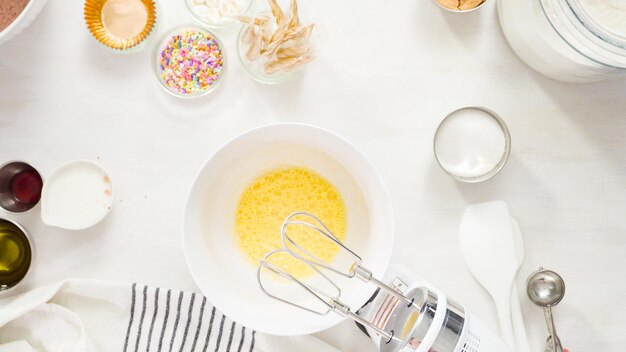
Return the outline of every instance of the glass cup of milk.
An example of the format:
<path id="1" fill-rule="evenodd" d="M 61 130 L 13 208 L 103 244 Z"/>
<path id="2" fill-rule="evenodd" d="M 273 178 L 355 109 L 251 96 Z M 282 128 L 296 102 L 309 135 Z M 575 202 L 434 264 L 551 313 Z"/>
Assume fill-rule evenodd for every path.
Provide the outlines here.
<path id="1" fill-rule="evenodd" d="M 434 148 L 435 156 L 441 168 L 453 178 L 458 181 L 472 183 L 481 182 L 489 179 L 499 173 L 506 163 L 510 153 L 511 143 L 509 131 L 503 120 L 494 112 L 484 107 L 468 106 L 456 110 L 447 115 L 440 124 L 435 134 L 434 141 Z"/>

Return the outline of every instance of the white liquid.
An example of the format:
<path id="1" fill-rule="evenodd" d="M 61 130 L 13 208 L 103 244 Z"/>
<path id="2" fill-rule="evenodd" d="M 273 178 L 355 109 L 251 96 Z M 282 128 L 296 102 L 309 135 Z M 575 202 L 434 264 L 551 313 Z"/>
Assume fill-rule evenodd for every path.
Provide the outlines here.
<path id="1" fill-rule="evenodd" d="M 496 168 L 505 155 L 506 142 L 504 131 L 496 119 L 487 112 L 477 109 L 462 109 L 447 117 L 442 123 L 436 135 L 435 148 L 439 162 L 448 173 L 464 178 L 472 178 L 482 176 L 487 174 Z"/>
<path id="2" fill-rule="evenodd" d="M 46 224 L 62 228 L 78 230 L 92 226 L 99 222 L 111 208 L 113 202 L 112 185 L 106 174 L 96 165 L 84 162 L 76 162 L 65 166 L 55 172 L 45 184 L 42 199 L 42 219 Z"/>
<path id="3" fill-rule="evenodd" d="M 238 0 L 192 0 L 192 10 L 196 15 L 209 23 L 216 24 L 222 24 L 236 22 L 233 17 L 242 11 L 243 4 Z"/>
<path id="4" fill-rule="evenodd" d="M 626 37 L 626 0 L 579 0 L 581 5 L 592 19 L 605 29 L 614 34 Z"/>

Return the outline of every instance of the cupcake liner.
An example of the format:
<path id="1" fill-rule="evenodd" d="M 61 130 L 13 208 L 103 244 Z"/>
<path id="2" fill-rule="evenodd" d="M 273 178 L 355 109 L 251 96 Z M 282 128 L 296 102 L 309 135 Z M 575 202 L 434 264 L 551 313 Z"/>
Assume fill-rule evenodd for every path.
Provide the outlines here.
<path id="1" fill-rule="evenodd" d="M 94 38 L 104 45 L 115 50 L 126 50 L 134 47 L 138 45 L 148 38 L 155 28 L 157 19 L 156 2 L 153 0 L 140 0 L 145 7 L 147 12 L 147 21 L 145 26 L 141 32 L 135 36 L 130 38 L 118 38 L 107 31 L 102 20 L 102 9 L 107 0 L 86 0 L 84 7 L 84 17 L 87 27 Z"/>

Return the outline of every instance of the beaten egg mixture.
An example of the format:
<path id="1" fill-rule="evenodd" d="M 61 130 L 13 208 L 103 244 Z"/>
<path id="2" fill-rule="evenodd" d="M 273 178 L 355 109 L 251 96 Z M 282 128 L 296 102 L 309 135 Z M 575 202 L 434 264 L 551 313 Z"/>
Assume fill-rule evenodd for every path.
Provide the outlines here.
<path id="1" fill-rule="evenodd" d="M 298 211 L 308 212 L 318 217 L 335 235 L 339 240 L 344 241 L 347 227 L 346 210 L 343 198 L 335 186 L 314 171 L 301 167 L 286 167 L 271 170 L 256 178 L 253 182 L 242 194 L 237 207 L 235 219 L 235 229 L 238 246 L 255 266 L 270 251 L 283 247 L 280 236 L 281 226 L 287 216 Z M 325 261 L 330 262 L 339 251 L 338 246 L 302 226 L 293 226 L 288 228 L 290 237 L 299 245 Z M 271 263 L 288 270 L 291 275 L 302 277 L 312 274 L 311 270 L 305 265 L 286 255 L 272 257 Z"/>

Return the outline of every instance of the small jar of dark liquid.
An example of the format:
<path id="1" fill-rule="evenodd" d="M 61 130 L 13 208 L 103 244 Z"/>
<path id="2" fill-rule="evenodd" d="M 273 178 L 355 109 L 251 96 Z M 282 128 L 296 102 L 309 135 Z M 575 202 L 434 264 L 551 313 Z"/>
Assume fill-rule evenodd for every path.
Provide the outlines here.
<path id="1" fill-rule="evenodd" d="M 32 257 L 32 248 L 28 237 L 26 233 L 20 226 L 15 223 L 5 219 L 0 219 L 0 294 L 16 286 L 24 279 L 28 272 L 31 265 Z"/>
<path id="2" fill-rule="evenodd" d="M 19 213 L 27 211 L 31 209 L 37 205 L 40 199 L 43 186 L 43 182 L 42 178 L 35 168 L 24 162 L 15 161 L 7 163 L 0 167 L 0 207 L 9 212 L 14 213 Z"/>

